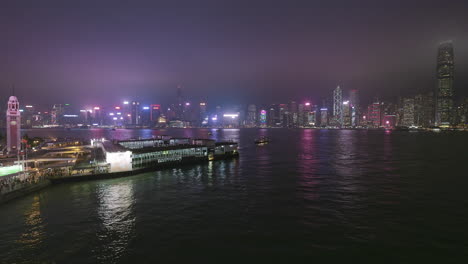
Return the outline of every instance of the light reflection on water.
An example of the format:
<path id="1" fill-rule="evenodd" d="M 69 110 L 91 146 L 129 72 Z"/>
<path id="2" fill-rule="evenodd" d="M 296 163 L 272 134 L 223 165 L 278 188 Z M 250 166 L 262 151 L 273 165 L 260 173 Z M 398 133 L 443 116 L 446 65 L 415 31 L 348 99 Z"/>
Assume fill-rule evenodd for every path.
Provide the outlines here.
<path id="1" fill-rule="evenodd" d="M 24 220 L 26 228 L 24 233 L 20 235 L 20 238 L 16 241 L 19 247 L 24 247 L 34 249 L 39 249 L 46 235 L 45 232 L 45 225 L 41 216 L 40 207 L 40 199 L 38 195 L 33 196 L 33 201 L 31 205 L 28 209 L 24 214 Z"/>
<path id="2" fill-rule="evenodd" d="M 254 256 L 286 257 L 290 259 L 332 253 L 343 251 L 361 257 L 363 252 L 378 252 L 380 256 L 390 252 L 398 252 L 395 262 L 417 262 L 421 260 L 418 250 L 411 252 L 404 249 L 417 245 L 425 249 L 452 248 L 462 253 L 468 246 L 468 233 L 463 225 L 468 218 L 466 196 L 468 181 L 460 164 L 464 164 L 463 148 L 468 142 L 466 134 L 388 132 L 384 131 L 294 129 L 253 129 L 213 130 L 207 129 L 115 130 L 60 130 L 27 131 L 30 136 L 40 136 L 51 132 L 56 136 L 132 138 L 166 134 L 182 137 L 212 138 L 218 140 L 233 139 L 240 143 L 240 158 L 235 160 L 217 161 L 148 173 L 127 178 L 66 184 L 51 187 L 36 194 L 0 206 L 0 255 L 7 264 L 29 260 L 84 263 L 131 263 L 196 261 L 210 256 L 219 261 L 219 256 L 230 256 L 234 259 L 244 260 Z M 272 142 L 263 146 L 255 146 L 254 139 L 266 135 Z M 413 254 L 417 261 L 408 261 L 407 257 Z"/>
<path id="3" fill-rule="evenodd" d="M 135 200 L 133 187 L 130 182 L 125 182 L 112 185 L 103 183 L 99 185 L 97 193 L 99 204 L 97 209 L 101 227 L 97 233 L 98 247 L 93 251 L 97 259 L 103 262 L 113 262 L 119 259 L 125 252 L 131 240 L 134 236 L 135 226 L 135 221 L 136 217 L 134 211 Z"/>

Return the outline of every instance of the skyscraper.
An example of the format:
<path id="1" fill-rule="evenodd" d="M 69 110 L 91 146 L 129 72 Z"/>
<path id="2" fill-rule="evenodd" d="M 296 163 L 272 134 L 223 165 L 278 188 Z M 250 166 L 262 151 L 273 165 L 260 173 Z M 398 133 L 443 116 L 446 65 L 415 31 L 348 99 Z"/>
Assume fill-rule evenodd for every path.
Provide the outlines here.
<path id="1" fill-rule="evenodd" d="M 343 106 L 342 91 L 339 85 L 333 92 L 333 115 L 336 121 L 338 126 L 342 126 L 343 122 L 343 110 L 342 112 Z"/>
<path id="2" fill-rule="evenodd" d="M 21 120 L 18 99 L 14 96 L 10 96 L 8 103 L 7 114 L 6 112 L 7 126 L 7 153 L 17 153 L 21 148 L 21 139 L 20 128 Z"/>
<path id="3" fill-rule="evenodd" d="M 358 118 L 360 114 L 359 103 L 359 97 L 358 90 L 356 89 L 354 89 L 349 92 L 349 101 L 351 113 L 351 126 L 355 127 L 356 126 L 359 124 L 359 120 Z"/>
<path id="4" fill-rule="evenodd" d="M 151 105 L 150 106 L 150 120 L 153 125 L 156 124 L 157 124 L 158 121 L 160 116 L 161 116 L 161 105 L 157 104 L 153 104 Z"/>
<path id="5" fill-rule="evenodd" d="M 253 127 L 257 125 L 257 109 L 256 105 L 252 104 L 251 104 L 249 105 L 248 106 L 247 112 L 247 116 L 246 125 L 249 127 Z"/>
<path id="6" fill-rule="evenodd" d="M 140 123 L 140 103 L 136 101 L 133 101 L 131 104 L 131 124 L 134 125 L 139 125 Z"/>
<path id="7" fill-rule="evenodd" d="M 407 127 L 414 126 L 415 124 L 415 102 L 414 98 L 404 98 L 403 101 L 403 107 L 402 120 L 401 125 Z"/>
<path id="8" fill-rule="evenodd" d="M 453 85 L 454 79 L 454 55 L 453 46 L 451 41 L 447 41 L 440 44 L 438 49 L 437 64 L 437 83 L 436 98 L 437 96 L 436 105 L 436 125 L 441 126 L 449 126 L 453 121 L 453 101 L 454 91 Z"/>

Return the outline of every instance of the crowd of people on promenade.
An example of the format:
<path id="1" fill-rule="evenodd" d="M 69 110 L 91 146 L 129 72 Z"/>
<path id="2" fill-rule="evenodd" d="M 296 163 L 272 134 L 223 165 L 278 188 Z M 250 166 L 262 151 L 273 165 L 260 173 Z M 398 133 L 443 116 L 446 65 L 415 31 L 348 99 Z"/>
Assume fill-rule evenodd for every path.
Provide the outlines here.
<path id="1" fill-rule="evenodd" d="M 15 175 L 10 176 L 6 176 L 0 177 L 0 195 L 2 195 L 31 186 L 40 183 L 53 173 L 48 170 L 43 170 L 41 171 L 21 172 Z"/>

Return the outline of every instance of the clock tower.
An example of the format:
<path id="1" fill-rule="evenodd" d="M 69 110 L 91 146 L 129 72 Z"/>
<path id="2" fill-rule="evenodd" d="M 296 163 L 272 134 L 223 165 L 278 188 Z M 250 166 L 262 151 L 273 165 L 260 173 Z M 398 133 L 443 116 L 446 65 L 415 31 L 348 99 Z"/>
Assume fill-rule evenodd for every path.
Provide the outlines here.
<path id="1" fill-rule="evenodd" d="M 7 125 L 7 152 L 11 154 L 16 154 L 21 148 L 21 139 L 20 126 L 21 122 L 20 117 L 19 104 L 18 99 L 14 96 L 10 96 L 8 103 L 8 108 L 6 113 Z"/>

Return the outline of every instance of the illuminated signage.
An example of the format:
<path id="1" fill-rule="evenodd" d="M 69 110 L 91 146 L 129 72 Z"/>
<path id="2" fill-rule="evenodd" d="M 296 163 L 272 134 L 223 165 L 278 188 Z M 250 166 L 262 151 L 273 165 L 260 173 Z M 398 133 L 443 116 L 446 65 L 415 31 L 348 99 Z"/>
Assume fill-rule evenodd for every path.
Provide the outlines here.
<path id="1" fill-rule="evenodd" d="M 222 116 L 226 117 L 230 117 L 233 118 L 233 119 L 238 117 L 238 114 L 225 114 Z"/>
<path id="2" fill-rule="evenodd" d="M 266 122 L 266 116 L 267 112 L 265 110 L 261 110 L 260 113 L 260 122 L 263 124 L 267 123 Z"/>

